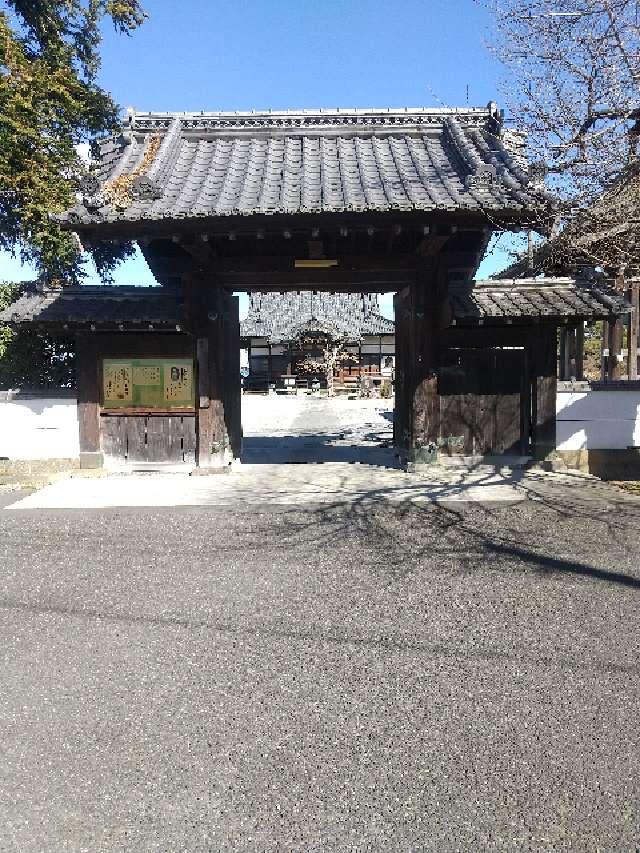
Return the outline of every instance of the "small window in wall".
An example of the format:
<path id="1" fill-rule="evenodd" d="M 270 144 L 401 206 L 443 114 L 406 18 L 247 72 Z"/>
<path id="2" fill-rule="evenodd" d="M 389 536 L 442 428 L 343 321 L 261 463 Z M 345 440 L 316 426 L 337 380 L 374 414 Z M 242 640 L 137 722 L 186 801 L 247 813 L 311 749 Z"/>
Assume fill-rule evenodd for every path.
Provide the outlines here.
<path id="1" fill-rule="evenodd" d="M 107 408 L 135 408 L 164 410 L 174 408 L 190 408 L 195 405 L 193 360 L 177 358 L 173 359 L 102 359 L 102 407 Z"/>

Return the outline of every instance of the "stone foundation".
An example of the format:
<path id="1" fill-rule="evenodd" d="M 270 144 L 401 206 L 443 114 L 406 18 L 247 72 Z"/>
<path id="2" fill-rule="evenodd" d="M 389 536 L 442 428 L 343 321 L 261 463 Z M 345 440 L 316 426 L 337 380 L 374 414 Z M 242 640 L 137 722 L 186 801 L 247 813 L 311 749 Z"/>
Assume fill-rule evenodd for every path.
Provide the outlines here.
<path id="1" fill-rule="evenodd" d="M 640 480 L 640 448 L 614 449 L 589 449 L 583 448 L 578 450 L 557 450 L 555 455 L 561 459 L 568 468 L 579 470 L 585 473 L 589 473 L 605 480 Z"/>

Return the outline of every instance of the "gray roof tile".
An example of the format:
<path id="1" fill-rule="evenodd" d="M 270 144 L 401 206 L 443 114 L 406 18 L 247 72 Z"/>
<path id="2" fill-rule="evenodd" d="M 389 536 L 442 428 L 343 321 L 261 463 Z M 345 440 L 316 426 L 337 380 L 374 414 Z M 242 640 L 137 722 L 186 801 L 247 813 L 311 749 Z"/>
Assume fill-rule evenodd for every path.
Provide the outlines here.
<path id="1" fill-rule="evenodd" d="M 489 319 L 547 318 L 552 319 L 593 319 L 629 313 L 631 306 L 621 295 L 602 282 L 590 280 L 578 280 L 570 278 L 548 279 L 486 280 L 450 288 L 449 298 L 455 321 L 465 322 Z"/>
<path id="2" fill-rule="evenodd" d="M 96 171 L 101 187 L 65 215 L 69 224 L 90 224 L 104 221 L 178 218 L 287 212 L 484 210 L 494 212 L 543 208 L 548 202 L 538 187 L 531 182 L 518 153 L 513 153 L 510 138 L 503 129 L 494 105 L 481 109 L 451 110 L 444 109 L 323 111 L 272 113 L 135 113 L 120 137 L 104 141 Z M 128 206 L 115 207 L 105 190 L 105 183 L 135 170 L 142 162 L 152 140 L 162 139 L 146 172 L 136 178 Z"/>
<path id="3" fill-rule="evenodd" d="M 153 324 L 157 326 L 174 327 L 184 321 L 183 297 L 179 293 L 169 292 L 160 287 L 88 286 L 42 289 L 33 284 L 28 286 L 22 296 L 0 314 L 0 324 L 36 323 L 57 326 L 67 323 L 71 326 L 93 324 L 104 327 L 113 327 L 123 323 L 132 325 Z"/>

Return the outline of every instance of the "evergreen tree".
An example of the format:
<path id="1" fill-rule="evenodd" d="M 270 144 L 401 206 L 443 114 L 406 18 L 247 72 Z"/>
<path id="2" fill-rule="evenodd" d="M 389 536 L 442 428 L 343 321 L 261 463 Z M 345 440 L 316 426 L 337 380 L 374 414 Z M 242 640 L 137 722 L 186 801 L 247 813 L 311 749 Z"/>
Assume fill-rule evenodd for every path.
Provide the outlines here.
<path id="1" fill-rule="evenodd" d="M 111 96 L 96 83 L 100 62 L 100 22 L 109 17 L 118 33 L 129 34 L 143 22 L 146 15 L 136 0 L 0 0 L 0 247 L 19 253 L 22 259 L 34 263 L 39 272 L 62 282 L 75 281 L 82 276 L 80 259 L 73 235 L 61 229 L 52 215 L 64 211 L 74 203 L 74 194 L 81 185 L 85 169 L 75 147 L 82 142 L 94 143 L 99 136 L 114 131 L 118 125 L 118 108 Z M 129 248 L 100 251 L 99 265 L 106 275 Z"/>

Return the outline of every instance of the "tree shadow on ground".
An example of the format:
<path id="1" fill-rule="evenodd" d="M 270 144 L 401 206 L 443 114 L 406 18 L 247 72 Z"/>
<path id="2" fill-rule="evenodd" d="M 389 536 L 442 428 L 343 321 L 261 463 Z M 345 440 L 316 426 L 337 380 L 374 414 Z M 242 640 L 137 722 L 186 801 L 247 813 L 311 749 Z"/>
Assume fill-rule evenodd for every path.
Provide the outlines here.
<path id="1" fill-rule="evenodd" d="M 425 484 L 415 485 L 415 496 L 394 500 L 395 487 L 372 489 L 354 500 L 315 506 L 304 513 L 292 514 L 286 535 L 288 545 L 314 537 L 318 547 L 355 534 L 366 539 L 375 556 L 372 566 L 383 582 L 392 583 L 418 570 L 425 559 L 436 559 L 453 574 L 488 571 L 510 571 L 533 572 L 548 577 L 569 575 L 640 590 L 640 564 L 634 571 L 628 572 L 629 555 L 640 550 L 640 500 L 628 497 L 599 481 L 566 478 L 554 483 L 546 475 L 512 473 L 512 481 L 524 495 L 525 500 L 517 504 L 450 500 L 451 486 L 442 484 L 442 501 L 436 496 L 427 502 L 418 502 Z M 486 479 L 492 482 L 496 474 L 487 472 Z M 565 556 L 569 545 L 575 555 Z M 623 571 L 615 563 L 626 564 Z"/>

